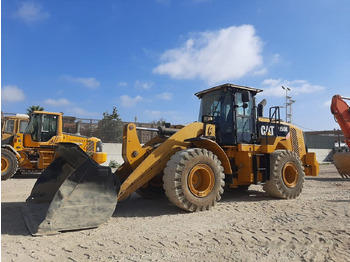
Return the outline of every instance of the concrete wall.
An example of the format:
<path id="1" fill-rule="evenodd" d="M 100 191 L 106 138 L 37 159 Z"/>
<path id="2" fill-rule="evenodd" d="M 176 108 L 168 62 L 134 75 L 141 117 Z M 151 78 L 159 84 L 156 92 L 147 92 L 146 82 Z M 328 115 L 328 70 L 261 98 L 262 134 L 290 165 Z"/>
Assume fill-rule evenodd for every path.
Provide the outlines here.
<path id="1" fill-rule="evenodd" d="M 122 144 L 120 143 L 103 143 L 103 151 L 107 153 L 107 161 L 102 165 L 108 166 L 109 162 L 112 160 L 114 160 L 120 164 L 121 164 L 125 161 L 122 158 Z M 329 162 L 330 160 L 330 155 L 332 151 L 332 149 L 308 149 L 309 152 L 315 152 L 316 154 L 317 161 L 320 163 L 325 162 Z"/>
<path id="2" fill-rule="evenodd" d="M 316 158 L 319 163 L 325 162 L 329 162 L 331 161 L 331 157 L 332 149 L 308 149 L 308 152 L 315 152 L 316 154 Z"/>
<path id="3" fill-rule="evenodd" d="M 115 160 L 117 163 L 122 164 L 124 161 L 122 157 L 122 144 L 120 143 L 103 143 L 103 152 L 106 152 L 107 154 L 107 161 L 102 165 L 107 166 L 108 166 L 111 160 Z"/>

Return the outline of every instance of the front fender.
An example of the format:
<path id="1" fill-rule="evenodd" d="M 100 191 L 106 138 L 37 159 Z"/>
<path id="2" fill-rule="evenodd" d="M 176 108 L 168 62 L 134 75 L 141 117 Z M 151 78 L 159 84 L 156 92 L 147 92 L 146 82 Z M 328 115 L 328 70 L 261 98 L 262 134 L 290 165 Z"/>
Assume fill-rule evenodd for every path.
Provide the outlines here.
<path id="1" fill-rule="evenodd" d="M 195 147 L 202 148 L 209 150 L 215 154 L 219 159 L 224 169 L 224 173 L 227 174 L 232 174 L 232 170 L 231 165 L 227 156 L 223 149 L 214 141 L 204 137 L 195 137 L 197 138 L 193 138 L 185 140 L 187 142 L 191 142 Z"/>
<path id="2" fill-rule="evenodd" d="M 19 159 L 17 160 L 21 160 L 21 156 L 20 155 L 11 145 L 5 144 L 6 145 L 1 145 L 1 148 L 5 148 L 9 150 L 14 154 L 15 154 L 15 156 Z"/>

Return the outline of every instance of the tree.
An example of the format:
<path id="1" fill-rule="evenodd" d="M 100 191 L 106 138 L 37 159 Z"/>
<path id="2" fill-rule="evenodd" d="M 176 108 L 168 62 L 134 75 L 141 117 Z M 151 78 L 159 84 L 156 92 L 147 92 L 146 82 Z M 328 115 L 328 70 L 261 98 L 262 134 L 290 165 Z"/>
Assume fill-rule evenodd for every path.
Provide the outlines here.
<path id="1" fill-rule="evenodd" d="M 27 114 L 29 115 L 35 111 L 44 111 L 44 108 L 38 105 L 38 106 L 33 105 L 31 106 L 27 109 Z"/>
<path id="2" fill-rule="evenodd" d="M 99 137 L 103 142 L 120 143 L 122 142 L 122 122 L 117 112 L 117 108 L 113 106 L 112 114 L 109 114 L 108 111 L 104 112 L 103 115 L 103 119 L 98 123 L 99 131 Z"/>
<path id="3" fill-rule="evenodd" d="M 152 125 L 162 126 L 165 125 L 166 121 L 166 119 L 162 118 L 161 117 L 158 121 L 154 120 L 150 122 Z"/>

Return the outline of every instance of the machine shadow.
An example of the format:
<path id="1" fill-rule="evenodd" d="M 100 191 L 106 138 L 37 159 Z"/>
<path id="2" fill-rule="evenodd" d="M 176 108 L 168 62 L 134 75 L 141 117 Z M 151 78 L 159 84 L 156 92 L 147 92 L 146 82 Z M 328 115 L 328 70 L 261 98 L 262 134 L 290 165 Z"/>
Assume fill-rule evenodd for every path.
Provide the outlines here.
<path id="1" fill-rule="evenodd" d="M 10 179 L 35 179 L 39 178 L 39 177 L 41 173 L 32 173 L 24 174 L 18 173 L 20 174 L 16 174 Z"/>
<path id="2" fill-rule="evenodd" d="M 1 205 L 1 234 L 16 235 L 28 236 L 30 233 L 27 228 L 24 221 L 22 214 L 21 207 L 24 203 L 25 202 L 2 202 Z"/>
<path id="3" fill-rule="evenodd" d="M 231 189 L 233 190 L 227 190 L 224 192 L 220 201 L 223 202 L 257 202 L 262 201 L 277 200 L 266 193 L 261 191 L 253 190 L 249 189 L 245 191 Z"/>
<path id="4" fill-rule="evenodd" d="M 320 176 L 316 177 L 305 177 L 305 180 L 311 180 L 321 182 L 344 182 L 348 181 L 349 183 L 350 179 L 346 179 L 342 178 L 339 174 L 339 177 L 324 177 Z"/>
<path id="5" fill-rule="evenodd" d="M 139 196 L 133 193 L 130 198 L 117 204 L 116 208 L 113 214 L 113 217 L 150 217 L 166 215 L 176 215 L 190 213 L 183 210 L 172 204 L 165 196 L 161 198 L 155 199 L 146 199 Z M 252 202 L 272 200 L 276 200 L 276 198 L 270 197 L 267 193 L 259 191 L 254 190 L 240 191 L 233 191 L 225 191 L 222 196 L 221 200 L 218 202 Z"/>
<path id="6" fill-rule="evenodd" d="M 116 209 L 113 214 L 113 217 L 150 217 L 166 215 L 176 215 L 182 213 L 187 213 L 187 212 L 177 207 L 171 203 L 169 201 L 165 196 L 155 199 L 146 199 L 142 197 L 135 194 L 132 194 L 130 198 L 121 202 L 117 204 Z"/>

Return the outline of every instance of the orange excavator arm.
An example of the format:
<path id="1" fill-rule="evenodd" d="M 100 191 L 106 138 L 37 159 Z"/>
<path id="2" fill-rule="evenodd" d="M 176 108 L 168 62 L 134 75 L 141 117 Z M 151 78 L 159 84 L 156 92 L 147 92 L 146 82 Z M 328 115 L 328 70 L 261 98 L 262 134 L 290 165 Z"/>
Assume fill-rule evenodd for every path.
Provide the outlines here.
<path id="1" fill-rule="evenodd" d="M 331 111 L 338 123 L 344 135 L 346 144 L 350 147 L 350 109 L 348 105 L 344 100 L 345 99 L 350 100 L 350 98 L 342 97 L 339 95 L 334 95 L 332 99 L 331 107 Z"/>

